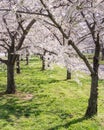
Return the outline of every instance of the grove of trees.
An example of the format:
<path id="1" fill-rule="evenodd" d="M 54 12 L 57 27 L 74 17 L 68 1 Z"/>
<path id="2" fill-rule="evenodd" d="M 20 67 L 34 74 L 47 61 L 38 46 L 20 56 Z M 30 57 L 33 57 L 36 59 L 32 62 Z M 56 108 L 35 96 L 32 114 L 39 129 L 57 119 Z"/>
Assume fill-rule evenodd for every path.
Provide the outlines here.
<path id="1" fill-rule="evenodd" d="M 47 54 L 54 57 L 54 61 L 56 62 L 59 60 L 62 64 L 64 61 L 64 65 L 67 69 L 67 78 L 70 79 L 71 77 L 71 70 L 73 70 L 73 64 L 79 62 L 87 67 L 90 73 L 91 77 L 91 87 L 89 100 L 87 109 L 85 115 L 87 117 L 91 117 L 97 114 L 98 110 L 98 92 L 99 70 L 100 54 L 102 51 L 102 59 L 104 59 L 104 45 L 103 41 L 104 37 L 104 12 L 103 14 L 104 6 L 104 0 L 36 0 L 32 1 L 24 0 L 2 0 L 0 3 L 0 23 L 1 21 L 0 30 L 0 52 L 7 53 L 7 59 L 0 58 L 0 61 L 5 64 L 6 64 L 7 68 L 7 87 L 6 94 L 16 93 L 16 87 L 14 77 L 14 66 L 19 55 L 23 53 L 23 50 L 29 50 L 33 54 L 38 54 L 42 58 L 43 64 L 42 70 L 46 69 L 45 68 L 45 55 Z M 84 50 L 92 48 L 94 51 L 92 63 L 88 60 Z M 80 60 L 78 59 L 78 55 L 82 59 Z M 28 53 L 27 56 L 28 59 Z"/>

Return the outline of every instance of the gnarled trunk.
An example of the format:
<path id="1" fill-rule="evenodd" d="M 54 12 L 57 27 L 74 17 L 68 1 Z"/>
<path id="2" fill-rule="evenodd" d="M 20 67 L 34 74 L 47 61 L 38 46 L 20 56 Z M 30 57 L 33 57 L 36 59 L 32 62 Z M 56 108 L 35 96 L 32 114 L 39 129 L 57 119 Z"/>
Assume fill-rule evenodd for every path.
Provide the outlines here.
<path id="1" fill-rule="evenodd" d="M 99 66 L 100 52 L 100 45 L 99 40 L 99 36 L 98 34 L 97 41 L 95 41 L 95 53 L 93 59 L 93 69 L 94 71 L 91 75 L 91 87 L 90 96 L 87 109 L 85 116 L 87 117 L 91 117 L 95 115 L 97 115 L 97 109 L 98 95 L 98 70 Z"/>
<path id="2" fill-rule="evenodd" d="M 90 96 L 88 104 L 88 106 L 85 116 L 89 117 L 93 117 L 92 116 L 97 114 L 97 106 L 98 102 L 97 104 L 98 100 L 97 102 L 98 96 L 98 75 L 96 74 L 92 74 L 91 77 L 91 87 Z"/>
<path id="3" fill-rule="evenodd" d="M 8 54 L 8 58 L 7 67 L 7 86 L 6 93 L 9 94 L 14 94 L 16 91 L 16 89 L 14 77 L 14 68 L 17 55 L 14 54 L 14 46 L 11 46 L 10 51 Z M 13 43 L 13 45 L 14 45 L 14 44 Z"/>
<path id="4" fill-rule="evenodd" d="M 6 93 L 9 94 L 14 94 L 16 91 L 16 89 L 14 77 L 14 64 L 8 63 L 7 66 L 7 88 Z"/>

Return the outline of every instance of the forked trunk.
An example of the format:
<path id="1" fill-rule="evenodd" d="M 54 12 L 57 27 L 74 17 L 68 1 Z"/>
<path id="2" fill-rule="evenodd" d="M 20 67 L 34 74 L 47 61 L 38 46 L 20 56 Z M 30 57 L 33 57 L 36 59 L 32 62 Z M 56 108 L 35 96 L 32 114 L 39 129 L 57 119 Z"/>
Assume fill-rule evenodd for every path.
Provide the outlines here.
<path id="1" fill-rule="evenodd" d="M 92 74 L 94 75 L 91 75 L 91 87 L 90 96 L 88 104 L 88 106 L 85 116 L 87 117 L 91 117 L 97 114 L 97 108 L 98 100 L 97 102 L 98 96 L 98 75 L 94 74 L 96 75 Z"/>
<path id="2" fill-rule="evenodd" d="M 6 93 L 9 94 L 14 94 L 16 91 L 16 89 L 14 77 L 14 64 L 8 64 L 7 67 L 7 88 Z"/>

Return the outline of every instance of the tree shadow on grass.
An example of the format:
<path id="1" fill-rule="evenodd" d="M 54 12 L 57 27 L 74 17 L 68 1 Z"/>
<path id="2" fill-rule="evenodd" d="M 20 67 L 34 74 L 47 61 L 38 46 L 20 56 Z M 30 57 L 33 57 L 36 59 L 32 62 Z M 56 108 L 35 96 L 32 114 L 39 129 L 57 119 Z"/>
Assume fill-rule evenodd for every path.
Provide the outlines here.
<path id="1" fill-rule="evenodd" d="M 62 127 L 66 128 L 66 129 L 70 127 L 71 125 L 76 124 L 88 119 L 89 118 L 83 117 L 80 118 L 71 120 L 70 122 L 64 124 L 58 125 L 54 127 L 47 129 L 50 130 L 57 130 Z"/>
<path id="2" fill-rule="evenodd" d="M 39 106 L 43 104 L 44 103 L 37 103 L 39 104 L 34 103 L 36 104 L 31 104 L 31 101 L 26 101 L 22 100 L 22 101 L 15 97 L 12 96 L 14 95 L 8 95 L 8 97 L 3 93 L 2 92 L 0 96 L 0 100 L 2 100 L 2 101 L 0 105 L 0 119 L 7 120 L 5 121 L 10 122 L 12 123 L 16 121 L 13 119 L 13 117 L 17 119 L 21 118 L 22 117 L 29 118 L 27 117 L 31 116 L 31 114 L 35 116 L 41 115 L 39 114 L 43 111 L 39 110 Z"/>
<path id="3" fill-rule="evenodd" d="M 40 115 L 40 114 L 44 112 L 45 113 L 49 113 L 48 112 L 50 113 L 54 115 L 54 114 L 58 114 L 56 115 L 58 116 L 63 120 L 68 117 L 73 118 L 67 113 L 66 113 L 58 111 L 54 113 L 52 112 L 54 111 L 50 111 L 46 112 L 48 111 L 46 109 L 42 109 L 41 110 L 43 104 L 43 107 L 45 103 L 43 102 L 36 103 L 31 102 L 31 100 L 26 101 L 22 100 L 20 100 L 13 95 L 6 95 L 5 93 L 1 93 L 0 96 L 0 100 L 2 101 L 0 105 L 0 118 L 1 120 L 5 120 L 6 121 L 12 125 L 15 123 L 15 119 L 18 119 L 22 117 L 28 118 L 32 116 L 32 117 L 36 117 Z M 67 129 L 68 128 L 72 125 L 75 124 L 82 122 L 82 121 L 88 119 L 84 117 L 76 119 L 73 119 L 67 123 L 63 124 L 60 124 L 46 130 L 57 130 L 61 128 L 62 127 Z M 51 106 L 51 104 L 55 101 L 53 101 L 47 106 Z M 40 107 L 41 105 L 41 108 Z"/>

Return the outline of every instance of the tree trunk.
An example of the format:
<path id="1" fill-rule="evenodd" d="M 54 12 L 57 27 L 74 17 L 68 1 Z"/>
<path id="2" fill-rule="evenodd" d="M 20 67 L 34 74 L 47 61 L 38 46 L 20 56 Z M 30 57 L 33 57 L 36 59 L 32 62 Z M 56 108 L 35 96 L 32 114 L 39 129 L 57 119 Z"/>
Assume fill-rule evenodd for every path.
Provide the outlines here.
<path id="1" fill-rule="evenodd" d="M 95 115 L 97 115 L 97 104 L 98 100 L 97 102 L 98 98 L 98 70 L 99 66 L 100 52 L 100 45 L 99 40 L 99 36 L 98 34 L 97 41 L 95 41 L 95 53 L 93 59 L 93 67 L 94 73 L 91 74 L 91 87 L 90 96 L 87 109 L 85 116 L 87 117 L 91 117 Z"/>
<path id="2" fill-rule="evenodd" d="M 30 64 L 29 63 L 29 52 L 27 48 L 26 49 L 26 65 Z"/>
<path id="3" fill-rule="evenodd" d="M 40 70 L 44 71 L 45 69 L 45 61 L 44 56 L 41 56 L 42 64 L 42 69 Z"/>
<path id="4" fill-rule="evenodd" d="M 97 102 L 98 96 L 98 75 L 94 74 L 92 74 L 91 77 L 91 87 L 90 96 L 88 104 L 88 106 L 85 116 L 88 117 L 92 117 L 92 116 L 97 114 L 97 104 L 98 100 Z"/>
<path id="5" fill-rule="evenodd" d="M 14 94 L 16 91 L 16 89 L 14 77 L 14 64 L 12 64 L 8 63 L 7 66 L 7 88 L 6 93 L 9 94 Z"/>
<path id="6" fill-rule="evenodd" d="M 104 60 L 104 48 L 102 48 L 102 60 Z"/>
<path id="7" fill-rule="evenodd" d="M 23 61 L 24 60 L 23 55 L 22 53 L 20 56 L 20 60 Z"/>
<path id="8" fill-rule="evenodd" d="M 20 55 L 17 55 L 16 64 L 16 70 L 17 74 L 20 74 Z"/>
<path id="9" fill-rule="evenodd" d="M 70 79 L 71 79 L 71 73 L 69 69 L 67 69 L 67 80 Z"/>
<path id="10" fill-rule="evenodd" d="M 30 64 L 29 63 L 29 56 L 30 55 L 26 54 L 26 65 Z"/>

